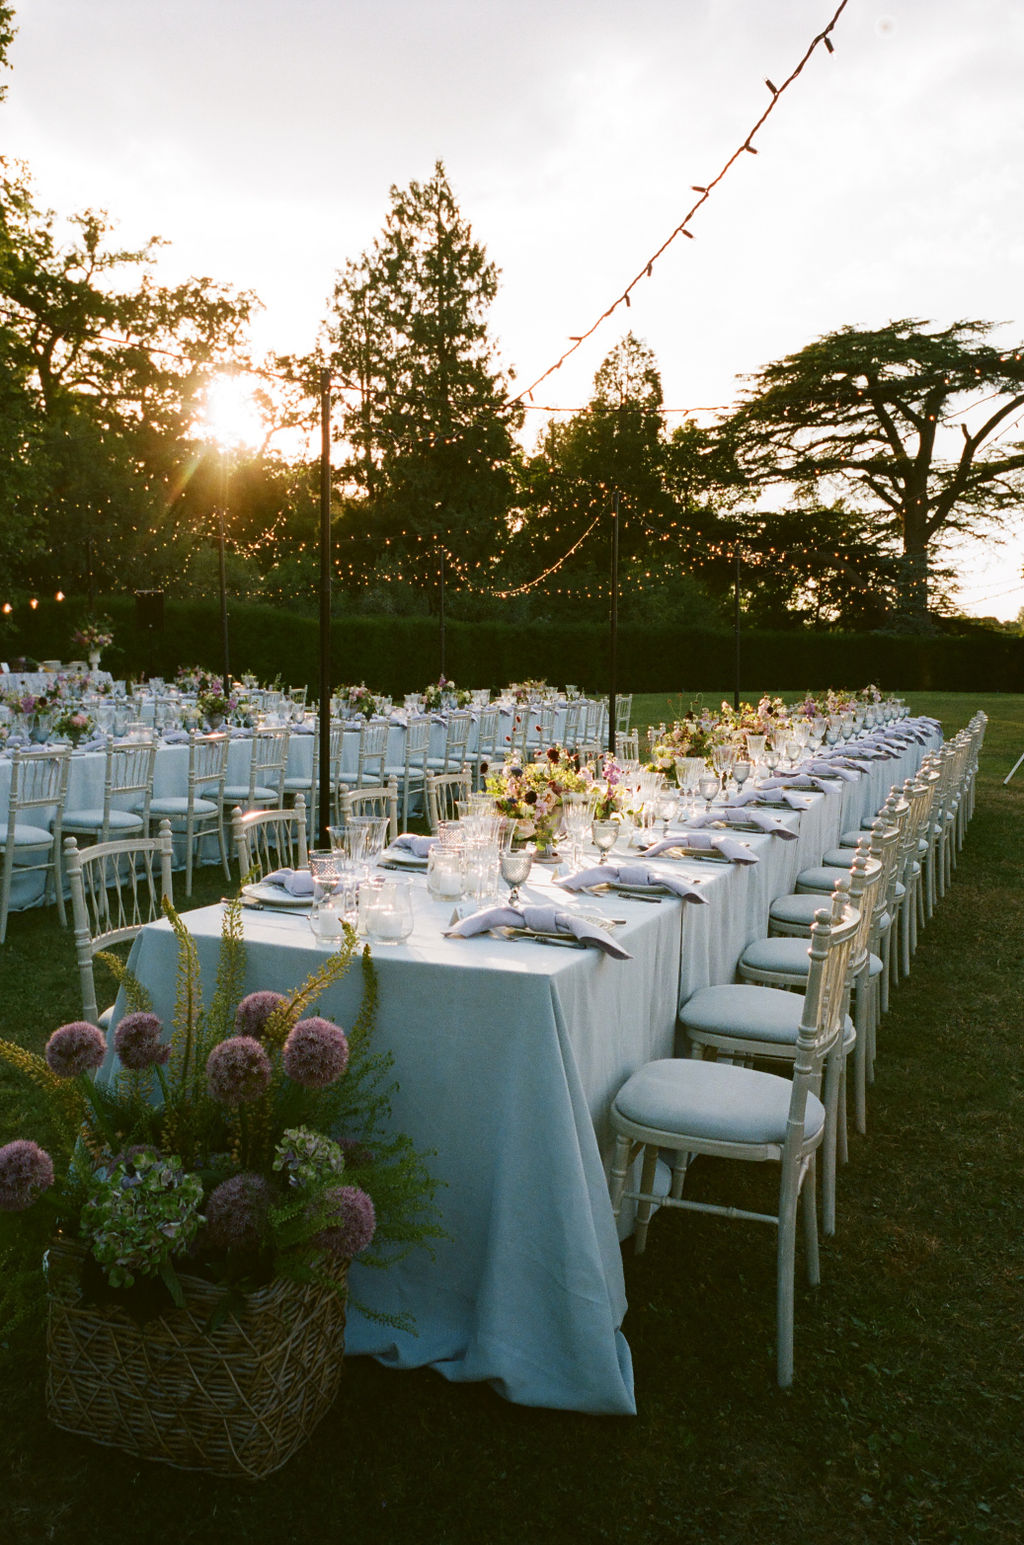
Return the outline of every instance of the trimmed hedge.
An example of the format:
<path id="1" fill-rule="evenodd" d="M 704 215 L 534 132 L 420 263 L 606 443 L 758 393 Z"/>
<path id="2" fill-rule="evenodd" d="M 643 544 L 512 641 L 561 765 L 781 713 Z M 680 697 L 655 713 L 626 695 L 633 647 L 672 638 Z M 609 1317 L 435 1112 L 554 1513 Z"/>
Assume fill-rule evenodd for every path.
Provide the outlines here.
<path id="1" fill-rule="evenodd" d="M 956 636 L 749 631 L 741 635 L 741 679 L 788 692 L 875 683 L 885 690 L 1024 691 L 1024 639 L 995 632 Z M 609 684 L 607 630 L 589 625 L 449 621 L 446 631 L 445 675 L 462 685 L 495 687 L 517 679 L 538 678 L 604 692 Z M 440 673 L 439 630 L 436 618 L 337 615 L 332 622 L 332 684 L 362 681 L 395 697 L 421 688 Z M 179 664 L 200 664 L 219 671 L 221 664 L 220 618 L 216 603 L 167 600 L 162 630 L 140 629 L 133 597 L 103 598 L 96 609 L 113 620 L 115 643 L 102 660 L 117 676 L 172 675 Z M 621 691 L 674 693 L 732 680 L 735 652 L 732 633 L 631 625 L 619 629 L 617 682 Z M 262 680 L 280 679 L 285 686 L 308 683 L 315 697 L 319 671 L 318 623 L 314 617 L 281 608 L 232 601 L 229 616 L 230 662 L 235 675 L 252 672 Z M 68 641 L 82 613 L 50 601 L 43 603 L 18 626 L 8 626 L 0 643 L 3 657 L 68 658 L 74 653 Z"/>

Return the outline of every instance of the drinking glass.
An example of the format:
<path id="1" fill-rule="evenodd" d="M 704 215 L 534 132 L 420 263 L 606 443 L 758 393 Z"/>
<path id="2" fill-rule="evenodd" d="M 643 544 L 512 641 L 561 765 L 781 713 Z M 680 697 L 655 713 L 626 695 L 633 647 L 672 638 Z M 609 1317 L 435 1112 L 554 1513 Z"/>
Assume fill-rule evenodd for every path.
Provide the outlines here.
<path id="1" fill-rule="evenodd" d="M 511 849 L 500 855 L 500 868 L 501 876 L 510 887 L 508 902 L 513 907 L 519 906 L 519 887 L 527 880 L 532 866 L 533 854 L 528 848 Z"/>
<path id="2" fill-rule="evenodd" d="M 611 820 L 605 821 L 594 820 L 591 824 L 591 841 L 600 853 L 599 863 L 603 864 L 608 862 L 608 856 L 618 837 L 620 828 L 619 823 Z"/>
<path id="3" fill-rule="evenodd" d="M 427 861 L 427 886 L 429 894 L 436 899 L 456 900 L 462 897 L 465 891 L 465 878 L 462 848 L 436 843 L 430 849 Z"/>
<path id="4" fill-rule="evenodd" d="M 740 791 L 752 771 L 752 765 L 749 761 L 738 760 L 733 764 L 732 775 Z"/>
<path id="5" fill-rule="evenodd" d="M 705 801 L 706 812 L 710 811 L 711 805 L 719 788 L 719 778 L 717 773 L 713 771 L 706 771 L 699 777 L 698 790 L 700 795 Z"/>

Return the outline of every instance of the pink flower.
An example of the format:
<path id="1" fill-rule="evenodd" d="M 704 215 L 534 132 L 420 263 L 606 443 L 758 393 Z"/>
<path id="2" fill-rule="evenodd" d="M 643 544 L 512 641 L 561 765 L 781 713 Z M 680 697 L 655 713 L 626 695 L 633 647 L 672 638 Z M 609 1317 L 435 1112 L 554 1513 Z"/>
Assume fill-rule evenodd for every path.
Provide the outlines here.
<path id="1" fill-rule="evenodd" d="M 374 1235 L 376 1224 L 374 1205 L 370 1196 L 358 1187 L 343 1186 L 331 1190 L 326 1197 L 327 1204 L 335 1216 L 335 1221 L 314 1237 L 313 1243 L 340 1260 L 349 1260 L 368 1246 Z"/>
<path id="2" fill-rule="evenodd" d="M 340 1078 L 347 1068 L 349 1057 L 348 1041 L 343 1031 L 331 1022 L 317 1015 L 298 1022 L 289 1033 L 282 1050 L 282 1064 L 287 1075 L 293 1082 L 310 1089 L 326 1088 Z"/>
<path id="3" fill-rule="evenodd" d="M 52 1186 L 54 1179 L 53 1163 L 48 1153 L 30 1140 L 17 1139 L 0 1148 L 0 1211 L 22 1211 L 31 1206 L 40 1193 Z"/>
<path id="4" fill-rule="evenodd" d="M 136 1012 L 124 1016 L 118 1023 L 114 1033 L 114 1047 L 124 1067 L 133 1071 L 141 1071 L 154 1064 L 166 1064 L 170 1055 L 170 1046 L 161 1042 L 162 1022 L 153 1014 L 145 1012 Z"/>
<path id="5" fill-rule="evenodd" d="M 282 994 L 268 990 L 250 993 L 240 1001 L 236 1009 L 234 1028 L 235 1036 L 247 1036 L 260 1040 L 271 1015 L 287 1001 Z"/>
<path id="6" fill-rule="evenodd" d="M 72 1078 L 100 1067 L 106 1054 L 106 1042 L 102 1031 L 96 1026 L 88 1022 L 80 1021 L 67 1024 L 54 1031 L 47 1042 L 44 1053 L 46 1062 L 54 1073 L 63 1078 Z"/>
<path id="7" fill-rule="evenodd" d="M 221 1183 L 209 1195 L 205 1207 L 207 1239 L 213 1248 L 226 1251 L 232 1249 L 250 1251 L 258 1249 L 265 1234 L 271 1199 L 270 1187 L 264 1177 L 256 1173 L 242 1172 Z"/>
<path id="8" fill-rule="evenodd" d="M 269 1086 L 271 1078 L 271 1065 L 266 1053 L 258 1041 L 251 1037 L 235 1036 L 219 1043 L 210 1052 L 206 1066 L 208 1085 L 213 1098 L 223 1103 L 232 1105 L 252 1102 L 258 1099 Z"/>

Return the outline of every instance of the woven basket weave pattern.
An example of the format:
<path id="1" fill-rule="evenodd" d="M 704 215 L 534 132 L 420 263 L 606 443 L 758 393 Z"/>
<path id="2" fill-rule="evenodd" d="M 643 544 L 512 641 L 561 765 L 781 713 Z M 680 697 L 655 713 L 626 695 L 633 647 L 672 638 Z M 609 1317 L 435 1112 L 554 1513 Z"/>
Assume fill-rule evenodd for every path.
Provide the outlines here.
<path id="1" fill-rule="evenodd" d="M 181 1276 L 186 1305 L 139 1325 L 122 1307 L 85 1301 L 79 1280 L 84 1249 L 70 1240 L 50 1247 L 46 1409 L 54 1425 L 97 1442 L 180 1468 L 258 1479 L 281 1467 L 304 1442 L 335 1399 L 344 1361 L 345 1299 L 325 1287 L 278 1279 L 247 1296 L 245 1307 L 208 1334 L 204 1330 L 224 1290 L 198 1278 Z"/>

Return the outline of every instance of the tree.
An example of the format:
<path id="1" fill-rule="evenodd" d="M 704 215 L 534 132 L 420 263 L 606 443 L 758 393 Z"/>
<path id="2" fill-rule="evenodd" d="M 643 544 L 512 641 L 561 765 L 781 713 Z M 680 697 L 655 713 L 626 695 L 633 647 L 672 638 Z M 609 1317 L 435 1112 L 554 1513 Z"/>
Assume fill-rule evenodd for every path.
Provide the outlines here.
<path id="1" fill-rule="evenodd" d="M 90 211 L 71 217 L 71 239 L 58 239 L 55 213 L 36 208 L 26 171 L 0 157 L 0 422 L 0 555 L 10 557 L 9 579 L 37 583 L 58 580 L 64 587 L 144 580 L 149 559 L 166 540 L 166 527 L 194 460 L 193 422 L 197 396 L 213 363 L 236 355 L 255 303 L 251 294 L 235 294 L 203 277 L 167 289 L 154 283 L 151 271 L 159 239 L 131 251 L 110 245 L 111 226 L 104 215 Z"/>
<path id="2" fill-rule="evenodd" d="M 1024 446 L 1005 440 L 1024 401 L 1024 348 L 999 349 L 986 340 L 994 324 L 963 319 L 937 332 L 918 320 L 900 320 L 871 331 L 845 326 L 752 376 L 749 394 L 723 429 L 754 485 L 789 484 L 816 509 L 845 497 L 883 538 L 896 538 L 902 550 L 901 607 L 908 616 L 923 623 L 929 608 L 929 562 L 948 536 L 969 532 L 1019 506 L 1024 488 Z"/>
<path id="3" fill-rule="evenodd" d="M 521 408 L 508 402 L 507 382 L 496 362 L 486 315 L 497 290 L 498 273 L 458 209 L 441 161 L 429 182 L 393 189 L 384 229 L 372 248 L 338 274 L 328 328 L 331 366 L 352 390 L 353 400 L 341 413 L 340 436 L 350 450 L 342 474 L 363 496 L 356 506 L 365 532 L 364 561 L 375 564 L 384 545 L 421 589 L 434 590 L 439 556 L 446 553 L 461 573 L 485 560 L 504 537 L 513 488 L 514 432 L 521 422 Z"/>

